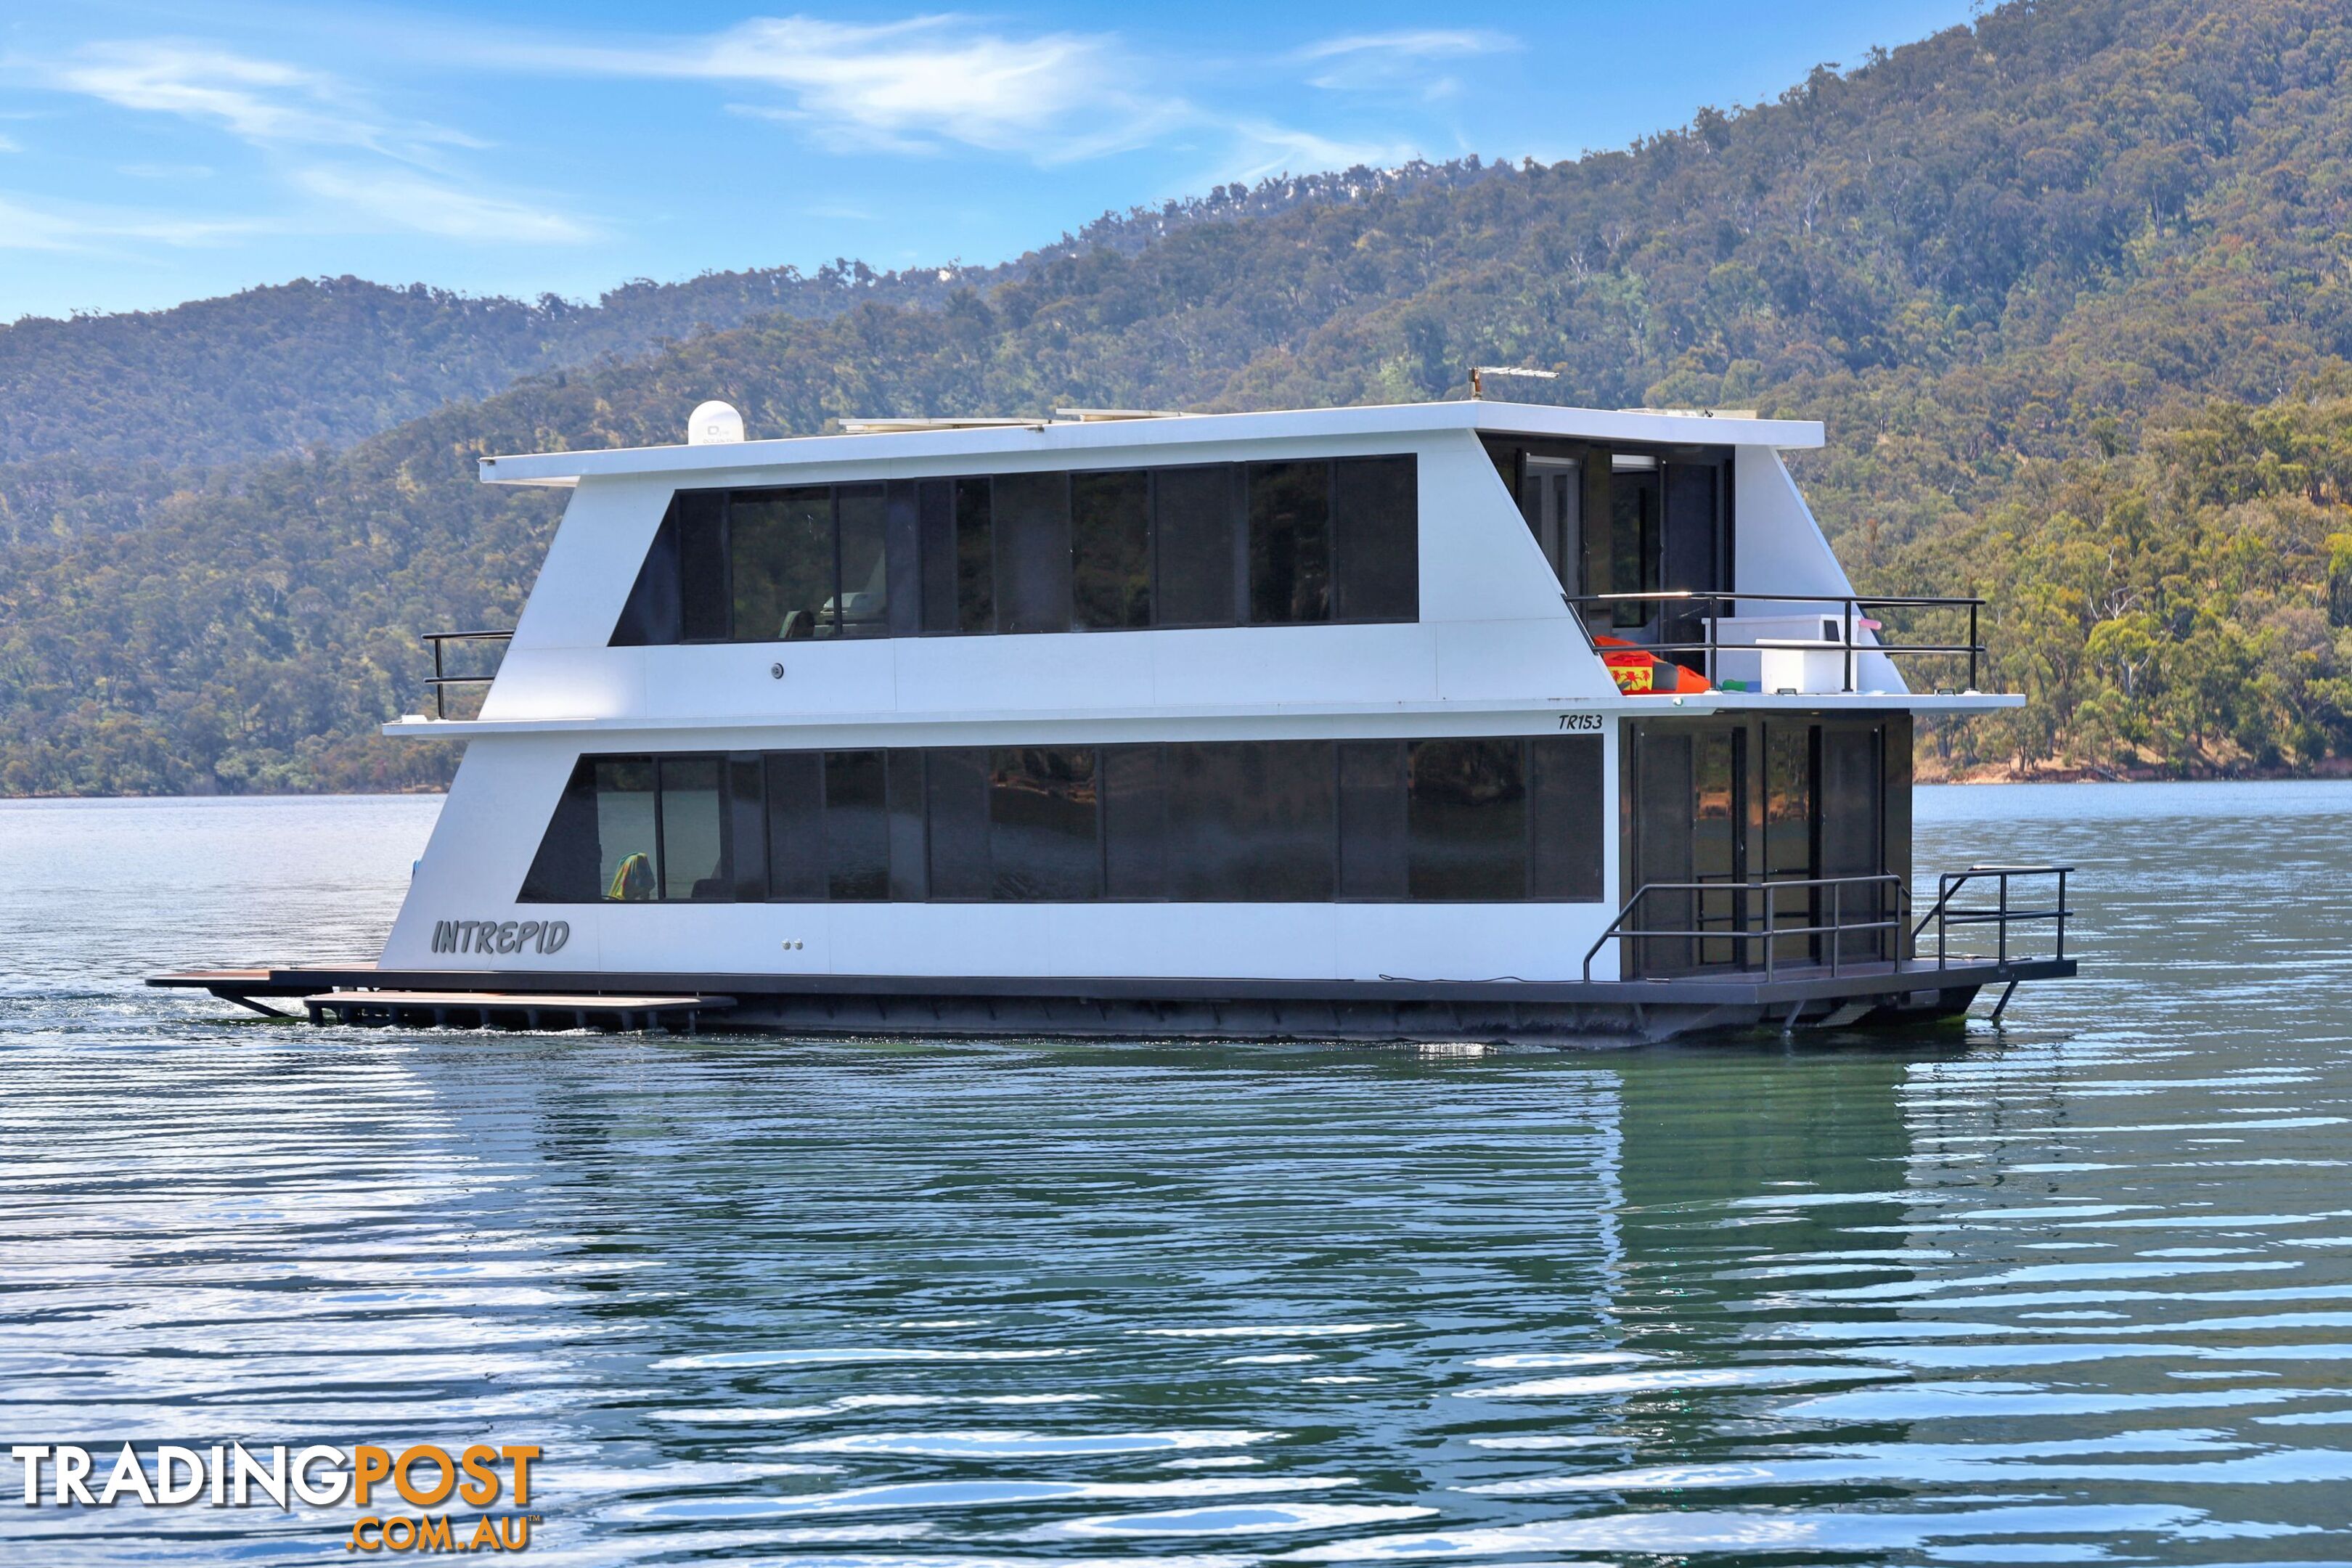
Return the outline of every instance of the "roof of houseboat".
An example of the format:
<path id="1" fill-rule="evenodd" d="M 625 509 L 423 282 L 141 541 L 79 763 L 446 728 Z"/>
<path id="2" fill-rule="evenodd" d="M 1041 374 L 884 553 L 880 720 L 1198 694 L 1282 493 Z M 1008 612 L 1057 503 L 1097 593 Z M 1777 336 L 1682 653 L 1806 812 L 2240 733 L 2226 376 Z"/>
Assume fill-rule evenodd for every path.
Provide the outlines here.
<path id="1" fill-rule="evenodd" d="M 1461 430 L 1659 445 L 1817 448 L 1824 443 L 1819 421 L 1772 419 L 1707 410 L 1605 410 L 1512 403 L 1489 399 L 1250 413 L 1201 414 L 1074 409 L 1034 419 L 847 421 L 842 433 L 758 440 L 490 457 L 480 459 L 481 480 L 495 483 L 570 487 L 581 479 L 936 458 L 1019 456 L 1226 442 L 1376 436 Z"/>

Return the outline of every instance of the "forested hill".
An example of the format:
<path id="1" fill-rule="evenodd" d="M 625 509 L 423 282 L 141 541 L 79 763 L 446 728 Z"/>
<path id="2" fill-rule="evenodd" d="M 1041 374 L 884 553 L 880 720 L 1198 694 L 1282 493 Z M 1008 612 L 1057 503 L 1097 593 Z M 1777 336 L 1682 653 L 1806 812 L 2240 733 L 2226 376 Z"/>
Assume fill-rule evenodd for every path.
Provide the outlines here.
<path id="1" fill-rule="evenodd" d="M 1694 120 L 1631 148 L 1549 167 L 1456 165 L 1406 179 L 1359 171 L 1227 201 L 1215 223 L 1123 221 L 936 300 L 860 299 L 832 313 L 777 314 L 531 376 L 481 402 L 451 404 L 348 447 L 194 477 L 50 462 L 0 473 L 0 788 L 21 792 L 341 787 L 431 781 L 451 759 L 373 738 L 372 725 L 422 700 L 417 631 L 511 621 L 543 549 L 558 498 L 476 485 L 480 453 L 671 440 L 694 402 L 727 396 L 760 436 L 814 430 L 845 415 L 1038 412 L 1057 405 L 1243 408 L 1449 396 L 1474 362 L 1553 367 L 1578 403 L 1744 405 L 1827 421 L 1831 445 L 1799 475 L 1857 575 L 1880 590 L 1990 593 L 2001 680 L 2032 697 L 2027 711 L 1936 735 L 1944 761 L 2193 772 L 2326 767 L 2352 751 L 2352 16 L 2312 0 L 2044 0 L 1799 83 L 1771 104 Z"/>

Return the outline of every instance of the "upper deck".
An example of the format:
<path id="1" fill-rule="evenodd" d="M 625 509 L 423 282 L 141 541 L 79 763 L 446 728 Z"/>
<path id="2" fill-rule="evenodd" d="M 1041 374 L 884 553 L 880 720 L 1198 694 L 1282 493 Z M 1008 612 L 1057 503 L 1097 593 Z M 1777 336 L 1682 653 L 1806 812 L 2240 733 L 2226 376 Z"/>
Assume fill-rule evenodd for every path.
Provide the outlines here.
<path id="1" fill-rule="evenodd" d="M 1696 413 L 1595 410 L 1472 401 L 1271 413 L 1149 416 L 1102 413 L 961 426 L 884 421 L 882 429 L 811 437 L 483 458 L 485 482 L 572 488 L 568 512 L 477 720 L 402 720 L 387 732 L 436 734 L 761 730 L 924 731 L 940 725 L 1034 734 L 1040 724 L 1194 726 L 1253 720 L 1343 729 L 1373 714 L 1514 724 L 1533 706 L 1594 711 L 1762 707 L 1978 710 L 2011 701 L 1967 690 L 1910 691 L 1779 456 L 1822 445 L 1819 423 Z M 1814 643 L 1813 672 L 1783 693 L 1766 687 L 1759 655 L 1703 647 Z M 1653 693 L 1623 690 L 1632 664 L 1664 673 Z"/>

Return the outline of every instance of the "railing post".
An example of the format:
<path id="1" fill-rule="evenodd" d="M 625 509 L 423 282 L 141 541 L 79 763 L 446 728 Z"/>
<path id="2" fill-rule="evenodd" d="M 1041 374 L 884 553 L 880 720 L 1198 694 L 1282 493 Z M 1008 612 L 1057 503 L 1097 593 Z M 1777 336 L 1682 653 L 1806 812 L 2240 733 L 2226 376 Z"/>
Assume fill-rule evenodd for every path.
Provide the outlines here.
<path id="1" fill-rule="evenodd" d="M 1997 942 L 1998 963 L 2005 967 L 2007 961 L 2007 931 L 2009 921 L 2009 872 L 2005 869 L 1997 873 L 1999 887 L 1999 916 L 1997 921 Z"/>
<path id="2" fill-rule="evenodd" d="M 1843 667 L 1843 691 L 1849 693 L 1854 690 L 1855 668 L 1857 657 L 1854 651 L 1854 622 L 1855 601 L 1849 596 L 1843 604 L 1843 613 L 1844 619 L 1843 650 L 1842 656 Z"/>
<path id="3" fill-rule="evenodd" d="M 1764 938 L 1766 949 L 1765 970 L 1769 984 L 1776 974 L 1777 942 L 1774 932 L 1775 925 L 1777 884 L 1772 883 L 1768 877 L 1763 884 L 1764 902 Z"/>
<path id="4" fill-rule="evenodd" d="M 446 687 L 444 683 L 443 652 L 445 645 L 441 638 L 431 638 L 434 658 L 436 712 L 437 719 L 446 720 Z"/>
<path id="5" fill-rule="evenodd" d="M 1979 689 L 1978 660 L 1981 644 L 1979 627 L 1979 605 L 1972 600 L 1969 605 L 1969 679 L 1967 689 L 1973 690 Z"/>
<path id="6" fill-rule="evenodd" d="M 1832 978 L 1837 976 L 1842 946 L 1842 907 L 1843 881 L 1832 881 L 1831 886 L 1832 910 L 1828 935 L 1830 952 L 1830 972 Z"/>
<path id="7" fill-rule="evenodd" d="M 2055 959 L 2063 961 L 2066 928 L 2069 911 L 2066 898 L 2066 870 L 2062 868 L 2057 873 L 2058 889 L 2056 925 L 2056 942 Z"/>

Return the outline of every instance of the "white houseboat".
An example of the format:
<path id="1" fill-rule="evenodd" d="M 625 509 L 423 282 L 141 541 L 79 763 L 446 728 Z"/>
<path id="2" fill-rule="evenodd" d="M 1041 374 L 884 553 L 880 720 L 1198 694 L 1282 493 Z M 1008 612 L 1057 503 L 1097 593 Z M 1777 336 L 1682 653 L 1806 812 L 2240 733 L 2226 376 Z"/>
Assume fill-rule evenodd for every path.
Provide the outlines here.
<path id="1" fill-rule="evenodd" d="M 474 717 L 448 717 L 441 698 L 385 732 L 468 742 L 443 812 L 376 965 L 187 972 L 156 978 L 249 1003 L 299 998 L 316 1019 L 555 1025 L 695 1021 L 801 1031 L 1534 1040 L 1953 1016 L 1984 988 L 2068 973 L 2063 868 L 1970 868 L 1913 898 L 1910 796 L 1915 716 L 1992 710 L 2021 700 L 1980 692 L 1974 600 L 1857 598 L 1780 455 L 1822 444 L 1819 424 L 1719 415 L 1576 409 L 1479 401 L 1213 416 L 1071 410 L 1041 419 L 856 421 L 835 435 L 750 441 L 723 404 L 697 409 L 687 445 L 484 458 L 485 482 L 569 488 L 567 513 L 514 630 L 445 636 L 508 644 Z"/>

